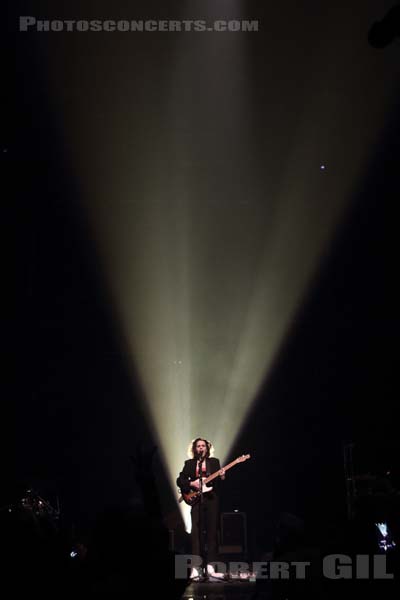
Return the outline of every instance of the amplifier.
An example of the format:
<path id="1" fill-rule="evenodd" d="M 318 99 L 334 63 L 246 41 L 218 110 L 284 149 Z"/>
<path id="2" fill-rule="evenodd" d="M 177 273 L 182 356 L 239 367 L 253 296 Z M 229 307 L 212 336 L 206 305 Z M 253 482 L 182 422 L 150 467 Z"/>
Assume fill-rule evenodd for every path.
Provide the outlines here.
<path id="1" fill-rule="evenodd" d="M 243 512 L 226 512 L 221 514 L 221 544 L 219 550 L 220 554 L 242 554 L 247 552 L 247 527 L 246 514 Z"/>

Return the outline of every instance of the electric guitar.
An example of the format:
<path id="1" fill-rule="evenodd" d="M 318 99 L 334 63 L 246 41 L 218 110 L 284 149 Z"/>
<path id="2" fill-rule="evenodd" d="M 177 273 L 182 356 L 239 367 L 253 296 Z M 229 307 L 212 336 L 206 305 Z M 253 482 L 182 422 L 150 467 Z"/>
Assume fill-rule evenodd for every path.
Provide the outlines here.
<path id="1" fill-rule="evenodd" d="M 207 484 L 214 479 L 219 476 L 222 470 L 226 472 L 228 470 L 238 463 L 242 463 L 250 458 L 250 454 L 246 454 L 239 457 L 224 467 L 212 474 L 208 477 L 203 480 L 202 492 L 203 494 L 209 492 L 214 488 L 208 487 Z M 179 498 L 179 503 L 185 501 L 187 505 L 193 506 L 199 499 L 201 493 L 198 489 L 183 494 Z"/>

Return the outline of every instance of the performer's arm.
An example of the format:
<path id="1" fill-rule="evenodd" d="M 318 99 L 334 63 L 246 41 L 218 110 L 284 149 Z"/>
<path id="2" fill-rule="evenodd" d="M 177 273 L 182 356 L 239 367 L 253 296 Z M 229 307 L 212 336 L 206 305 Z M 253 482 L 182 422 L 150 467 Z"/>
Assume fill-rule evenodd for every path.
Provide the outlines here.
<path id="1" fill-rule="evenodd" d="M 221 468 L 219 459 L 214 458 L 212 465 L 212 469 L 211 474 L 216 473 L 218 472 L 220 476 L 220 479 L 225 479 L 225 471 Z M 217 490 L 219 486 L 219 479 L 217 478 L 208 484 L 210 485 L 210 486 L 215 488 Z"/>
<path id="2" fill-rule="evenodd" d="M 223 480 L 225 479 L 225 470 L 222 468 L 221 468 L 219 459 L 217 459 L 217 467 L 216 471 L 219 471 L 220 478 Z"/>
<path id="3" fill-rule="evenodd" d="M 180 473 L 176 481 L 177 485 L 180 489 L 182 493 L 188 493 L 190 490 L 190 480 L 188 462 L 187 460 L 184 465 L 183 469 Z"/>

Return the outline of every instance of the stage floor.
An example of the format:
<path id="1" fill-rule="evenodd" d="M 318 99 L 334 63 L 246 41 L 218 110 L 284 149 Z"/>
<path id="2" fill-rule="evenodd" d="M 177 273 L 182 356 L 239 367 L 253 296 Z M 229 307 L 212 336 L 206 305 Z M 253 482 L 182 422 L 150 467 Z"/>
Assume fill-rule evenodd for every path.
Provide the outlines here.
<path id="1" fill-rule="evenodd" d="M 264 589 L 261 594 L 259 589 L 256 590 L 256 585 L 254 582 L 242 581 L 217 581 L 211 580 L 207 582 L 190 582 L 180 600 L 224 600 L 228 599 L 237 600 L 248 600 L 252 599 L 263 600 L 269 600 L 272 596 Z"/>

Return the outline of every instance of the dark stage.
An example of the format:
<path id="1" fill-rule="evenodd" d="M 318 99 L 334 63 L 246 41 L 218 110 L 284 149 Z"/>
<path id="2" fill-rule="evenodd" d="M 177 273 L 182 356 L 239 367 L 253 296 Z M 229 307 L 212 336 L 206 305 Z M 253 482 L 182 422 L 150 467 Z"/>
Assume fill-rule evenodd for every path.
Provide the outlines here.
<path id="1" fill-rule="evenodd" d="M 88 595 L 131 592 L 140 577 L 153 595 L 163 595 L 163 584 L 176 598 L 255 598 L 336 597 L 349 592 L 362 596 L 367 583 L 382 596 L 398 579 L 400 536 L 400 448 L 398 418 L 400 321 L 398 203 L 400 151 L 399 12 L 389 0 L 349 0 L 344 6 L 312 0 L 305 3 L 226 0 L 81 2 L 17 1 L 8 4 L 2 137 L 3 227 L 12 240 L 3 255 L 12 276 L 3 278 L 7 306 L 2 338 L 4 357 L 11 357 L 4 397 L 0 515 L 3 544 L 0 564 L 17 592 L 83 589 Z M 223 561 L 310 561 L 315 571 L 311 583 L 228 580 L 185 586 L 174 579 L 174 555 L 191 554 L 191 515 L 177 482 L 186 465 L 186 483 L 217 473 L 209 545 Z M 321 579 L 320 562 L 331 554 L 384 557 L 396 581 L 377 581 L 371 573 L 351 582 Z M 196 438 L 212 444 L 202 462 L 190 446 Z"/>

